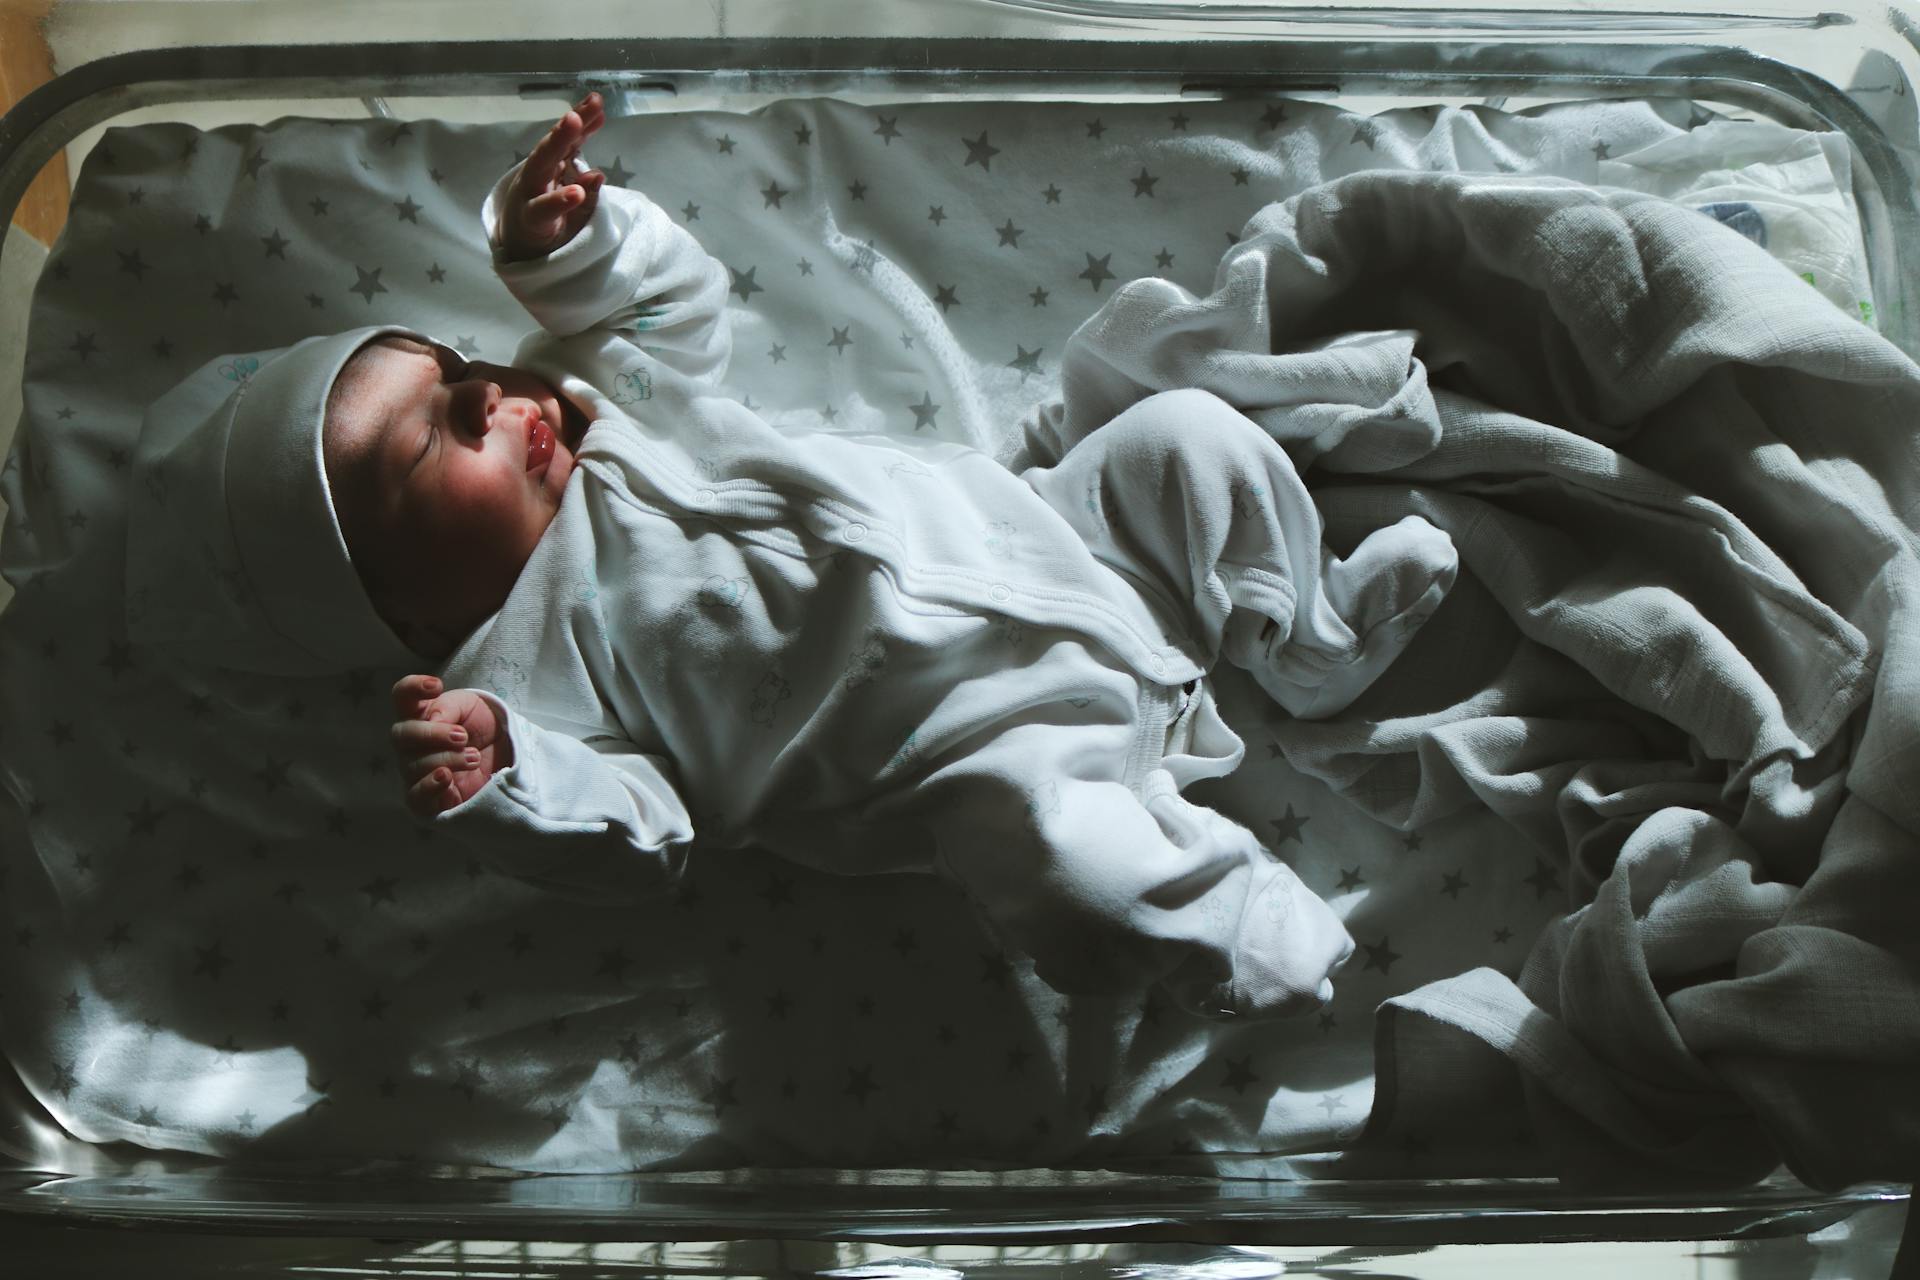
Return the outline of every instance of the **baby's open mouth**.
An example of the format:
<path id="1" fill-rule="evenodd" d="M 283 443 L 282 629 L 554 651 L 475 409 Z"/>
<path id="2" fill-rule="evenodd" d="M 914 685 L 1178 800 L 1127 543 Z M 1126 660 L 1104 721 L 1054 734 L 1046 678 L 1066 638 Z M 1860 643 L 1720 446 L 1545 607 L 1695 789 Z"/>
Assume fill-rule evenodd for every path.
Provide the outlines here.
<path id="1" fill-rule="evenodd" d="M 526 470 L 530 473 L 544 473 L 554 456 L 556 439 L 552 429 L 542 420 L 535 419 L 530 425 L 527 440 L 527 455 Z"/>

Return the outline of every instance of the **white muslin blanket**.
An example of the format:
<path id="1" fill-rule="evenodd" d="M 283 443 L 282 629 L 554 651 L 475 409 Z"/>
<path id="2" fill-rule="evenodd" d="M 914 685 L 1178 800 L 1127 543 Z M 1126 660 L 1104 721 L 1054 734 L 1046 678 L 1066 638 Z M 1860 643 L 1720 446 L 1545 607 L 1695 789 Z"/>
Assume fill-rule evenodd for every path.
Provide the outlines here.
<path id="1" fill-rule="evenodd" d="M 1410 829 L 1473 805 L 1490 807 L 1570 873 L 1576 909 L 1539 938 L 1517 980 L 1482 967 L 1387 1001 L 1379 1022 L 1380 1076 L 1369 1136 L 1486 1128 L 1508 1088 L 1567 1177 L 1751 1178 L 1783 1158 L 1800 1177 L 1827 1183 L 1909 1174 L 1920 1154 L 1920 942 L 1910 908 L 1920 900 L 1920 569 L 1912 522 L 1920 506 L 1920 370 L 1892 345 L 1830 308 L 1746 238 L 1659 200 L 1539 178 L 1359 173 L 1257 213 L 1203 298 L 1158 279 L 1124 287 L 1076 335 L 1062 364 L 1063 394 L 1028 420 L 1028 452 L 1047 457 L 1143 393 L 1199 385 L 1238 405 L 1287 444 L 1337 539 L 1417 513 L 1451 534 L 1463 560 L 1462 584 L 1388 676 L 1347 713 L 1275 728 L 1286 758 L 1382 820 Z"/>

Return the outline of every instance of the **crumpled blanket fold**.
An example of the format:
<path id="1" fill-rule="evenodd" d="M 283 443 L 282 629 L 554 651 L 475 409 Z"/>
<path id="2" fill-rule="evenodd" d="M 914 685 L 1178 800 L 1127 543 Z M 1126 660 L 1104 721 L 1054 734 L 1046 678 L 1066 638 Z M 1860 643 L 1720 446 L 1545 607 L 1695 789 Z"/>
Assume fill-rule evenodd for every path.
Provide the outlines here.
<path id="1" fill-rule="evenodd" d="M 1394 668 L 1345 712 L 1277 727 L 1287 760 L 1405 831 L 1475 804 L 1493 809 L 1537 848 L 1536 892 L 1565 895 L 1568 914 L 1538 940 L 1517 980 L 1481 968 L 1386 1001 L 1376 1019 L 1380 1082 L 1365 1142 L 1426 1144 L 1439 1130 L 1526 1124 L 1569 1182 L 1740 1183 L 1784 1163 L 1815 1186 L 1909 1176 L 1920 1163 L 1920 934 L 1912 923 L 1920 880 L 1920 568 L 1913 524 L 1920 510 L 1920 368 L 1731 229 L 1660 198 L 1550 178 L 1359 172 L 1260 211 L 1226 255 L 1205 298 L 1158 279 L 1129 285 L 1080 329 L 1062 363 L 1062 394 L 1027 418 L 1015 461 L 1047 460 L 1136 398 L 1177 385 L 1212 390 L 1269 430 L 1294 455 L 1335 544 L 1413 514 L 1450 534 L 1462 557 L 1462 581 Z"/>

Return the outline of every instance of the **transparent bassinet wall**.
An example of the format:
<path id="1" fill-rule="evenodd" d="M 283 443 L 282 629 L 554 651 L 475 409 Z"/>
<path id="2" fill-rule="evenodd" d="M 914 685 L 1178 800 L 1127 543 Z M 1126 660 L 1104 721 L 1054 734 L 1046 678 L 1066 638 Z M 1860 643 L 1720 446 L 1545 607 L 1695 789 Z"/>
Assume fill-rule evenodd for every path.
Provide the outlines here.
<path id="1" fill-rule="evenodd" d="M 1920 212 L 1916 212 L 1920 11 L 1842 0 L 1818 10 L 1772 0 L 1738 6 L 1670 3 L 1658 10 L 1589 2 L 1568 13 L 1533 8 L 1064 0 L 742 0 L 680 5 L 453 0 L 211 3 L 77 0 L 55 6 L 48 29 L 61 74 L 0 120 L 0 213 L 10 217 L 31 177 L 64 148 L 73 174 L 102 127 L 165 120 L 209 127 L 296 115 L 492 121 L 548 118 L 589 87 L 601 90 L 614 113 L 751 109 L 779 98 L 827 96 L 860 103 L 1015 98 L 1134 101 L 1251 96 L 1309 98 L 1368 113 L 1404 106 L 1489 104 L 1513 110 L 1580 99 L 1679 97 L 1849 139 L 1878 327 L 1909 354 L 1920 355 Z M 232 1172 L 194 1158 L 89 1146 L 65 1135 L 7 1068 L 0 1086 L 0 1212 L 78 1224 L 189 1227 L 211 1231 L 508 1239 L 1201 1240 L 1249 1244 L 1711 1238 L 1817 1231 L 1867 1206 L 1899 1203 L 1904 1189 L 1879 1185 L 1820 1195 L 1783 1179 L 1720 1195 L 1578 1194 L 1541 1181 L 1237 1182 L 1064 1170 L 732 1172 L 537 1179 L 476 1170 L 380 1170 L 323 1178 Z M 3 303 L 23 334 L 32 279 Z M 22 351 L 8 350 L 6 377 L 17 380 Z"/>

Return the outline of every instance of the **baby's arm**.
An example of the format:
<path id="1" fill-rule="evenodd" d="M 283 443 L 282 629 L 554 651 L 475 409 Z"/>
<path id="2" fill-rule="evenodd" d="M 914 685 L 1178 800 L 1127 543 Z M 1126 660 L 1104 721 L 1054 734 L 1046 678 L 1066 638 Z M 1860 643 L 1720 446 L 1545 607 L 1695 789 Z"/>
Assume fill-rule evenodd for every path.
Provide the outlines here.
<path id="1" fill-rule="evenodd" d="M 505 873 L 548 890 L 597 902 L 644 898 L 677 878 L 693 835 L 691 821 L 662 760 L 610 739 L 589 743 L 533 724 L 489 693 L 467 689 L 447 691 L 436 677 L 411 674 L 394 685 L 394 743 L 410 811 L 449 829 Z"/>
<path id="2" fill-rule="evenodd" d="M 582 167 L 578 149 L 605 119 L 597 94 L 589 94 L 576 110 L 562 117 L 522 163 L 504 175 L 484 203 L 482 219 L 501 280 L 546 331 L 564 337 L 600 329 L 642 345 L 653 358 L 690 377 L 717 378 L 726 364 L 731 344 L 723 321 L 729 271 L 645 195 L 619 187 L 605 187 L 601 172 Z"/>

